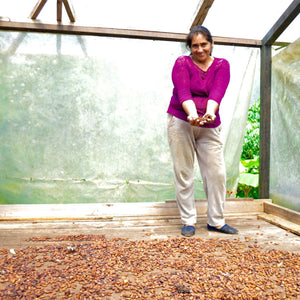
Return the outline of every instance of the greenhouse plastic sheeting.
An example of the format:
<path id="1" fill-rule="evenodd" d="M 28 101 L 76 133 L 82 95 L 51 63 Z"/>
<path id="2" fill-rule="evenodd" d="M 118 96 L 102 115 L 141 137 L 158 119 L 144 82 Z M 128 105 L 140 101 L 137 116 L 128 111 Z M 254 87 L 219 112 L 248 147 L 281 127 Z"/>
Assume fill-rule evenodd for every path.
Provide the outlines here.
<path id="1" fill-rule="evenodd" d="M 300 112 L 300 38 L 274 57 L 272 63 L 272 94 L 271 137 L 271 152 L 270 175 L 270 195 L 274 203 L 300 212 L 300 169 L 299 165 L 300 155 L 300 135 L 299 131 L 300 125 L 300 120 L 299 116 Z"/>
<path id="2" fill-rule="evenodd" d="M 0 131 L 1 137 L 0 160 L 0 204 L 29 203 L 132 202 L 158 202 L 175 198 L 172 164 L 168 147 L 166 130 L 167 116 L 166 112 L 172 92 L 171 71 L 175 60 L 179 55 L 188 53 L 183 43 L 98 37 L 71 36 L 29 33 L 0 32 L 0 58 L 1 62 L 0 77 Z M 231 82 L 221 107 L 227 174 L 228 195 L 234 195 L 238 181 L 240 156 L 259 50 L 254 49 L 214 46 L 214 56 L 227 58 L 231 65 Z M 195 168 L 195 198 L 205 198 L 200 172 Z"/>

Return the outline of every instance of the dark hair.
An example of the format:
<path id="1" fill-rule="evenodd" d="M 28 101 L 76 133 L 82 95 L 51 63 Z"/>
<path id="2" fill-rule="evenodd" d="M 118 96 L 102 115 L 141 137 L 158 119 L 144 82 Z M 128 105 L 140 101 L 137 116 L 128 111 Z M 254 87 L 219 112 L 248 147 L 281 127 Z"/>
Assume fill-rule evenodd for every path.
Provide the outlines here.
<path id="1" fill-rule="evenodd" d="M 203 26 L 198 25 L 194 27 L 193 27 L 189 34 L 188 35 L 186 39 L 186 45 L 190 50 L 191 48 L 191 44 L 194 37 L 195 36 L 199 34 L 202 34 L 206 39 L 208 41 L 212 44 L 213 42 L 212 36 L 210 32 L 207 28 Z"/>

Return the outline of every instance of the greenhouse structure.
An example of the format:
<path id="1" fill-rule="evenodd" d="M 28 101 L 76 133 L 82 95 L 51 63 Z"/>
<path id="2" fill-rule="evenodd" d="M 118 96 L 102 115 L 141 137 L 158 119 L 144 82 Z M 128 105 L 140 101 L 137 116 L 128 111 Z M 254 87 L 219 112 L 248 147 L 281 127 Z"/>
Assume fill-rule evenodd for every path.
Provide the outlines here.
<path id="1" fill-rule="evenodd" d="M 221 106 L 227 178 L 228 198 L 234 198 L 239 180 L 239 164 L 249 106 L 256 100 L 260 99 L 261 118 L 260 125 L 259 199 L 271 199 L 276 204 L 300 212 L 300 177 L 298 165 L 299 143 L 297 113 L 299 109 L 299 39 L 297 27 L 299 23 L 299 1 L 276 1 L 271 11 L 266 12 L 263 6 L 271 5 L 268 1 L 249 3 L 247 8 L 235 1 L 229 1 L 222 4 L 218 1 L 191 1 L 187 4 L 180 1 L 143 5 L 132 0 L 128 5 L 114 0 L 110 4 L 94 1 L 87 7 L 80 1 L 22 1 L 22 5 L 15 0 L 1 3 L 0 29 L 1 33 L 1 135 L 2 145 L 0 155 L 1 168 L 0 201 L 1 205 L 30 204 L 94 203 L 162 202 L 174 199 L 174 190 L 172 170 L 165 129 L 166 111 L 172 87 L 170 72 L 176 57 L 187 52 L 184 42 L 188 31 L 195 25 L 206 25 L 214 35 L 214 55 L 227 57 L 231 66 L 231 82 Z M 195 175 L 196 198 L 205 199 L 201 178 L 198 171 Z M 254 24 L 245 17 L 251 9 L 257 11 L 258 6 L 260 12 Z M 228 22 L 222 12 L 227 6 L 233 14 Z M 119 11 L 126 11 L 126 17 Z"/>
<path id="2" fill-rule="evenodd" d="M 0 0 L 0 281 L 0 299 L 203 299 L 299 299 L 300 249 L 300 117 L 300 0 L 187 0 L 144 1 L 140 0 Z M 196 25 L 206 26 L 213 35 L 213 57 L 227 59 L 230 66 L 230 81 L 220 107 L 223 146 L 226 169 L 226 194 L 225 213 L 226 221 L 240 230 L 237 236 L 207 231 L 207 199 L 199 167 L 195 163 L 194 184 L 197 215 L 197 230 L 193 239 L 180 236 L 181 222 L 176 201 L 173 169 L 167 134 L 167 111 L 173 89 L 171 74 L 176 58 L 190 53 L 186 45 L 187 34 Z M 249 174 L 241 162 L 250 108 L 255 105 L 260 109 L 256 116 L 259 153 L 254 159 L 244 160 L 250 169 L 257 168 L 257 172 Z M 258 197 L 248 196 L 251 189 L 258 190 Z M 241 186 L 245 188 L 245 197 L 238 196 Z"/>

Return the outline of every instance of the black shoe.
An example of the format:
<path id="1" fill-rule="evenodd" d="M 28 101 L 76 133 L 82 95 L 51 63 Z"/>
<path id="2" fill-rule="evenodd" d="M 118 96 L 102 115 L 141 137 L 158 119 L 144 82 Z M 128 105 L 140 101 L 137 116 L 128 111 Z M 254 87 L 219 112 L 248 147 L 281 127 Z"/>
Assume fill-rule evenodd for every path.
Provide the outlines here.
<path id="1" fill-rule="evenodd" d="M 187 237 L 193 236 L 195 233 L 195 226 L 191 225 L 186 225 L 182 227 L 181 234 Z"/>
<path id="2" fill-rule="evenodd" d="M 234 234 L 238 233 L 238 230 L 226 224 L 223 227 L 219 228 L 211 226 L 208 223 L 207 225 L 207 229 L 211 231 L 215 231 L 228 234 Z"/>

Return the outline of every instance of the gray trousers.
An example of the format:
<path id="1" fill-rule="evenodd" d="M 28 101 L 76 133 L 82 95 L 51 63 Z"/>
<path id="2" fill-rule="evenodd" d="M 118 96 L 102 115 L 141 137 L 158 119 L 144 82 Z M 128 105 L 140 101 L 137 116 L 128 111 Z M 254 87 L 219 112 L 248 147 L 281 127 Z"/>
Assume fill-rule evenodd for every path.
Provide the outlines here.
<path id="1" fill-rule="evenodd" d="M 207 216 L 209 225 L 214 226 L 222 226 L 225 224 L 224 213 L 224 207 L 226 195 L 226 175 L 223 151 L 223 145 L 220 137 L 221 127 L 211 128 L 207 128 L 192 126 L 188 123 L 169 114 L 168 117 L 168 138 L 173 164 L 175 184 L 176 198 L 182 221 L 183 224 L 196 224 L 197 220 L 197 215 L 194 196 L 194 166 L 195 152 L 197 158 L 201 174 L 208 203 Z"/>

